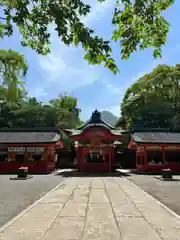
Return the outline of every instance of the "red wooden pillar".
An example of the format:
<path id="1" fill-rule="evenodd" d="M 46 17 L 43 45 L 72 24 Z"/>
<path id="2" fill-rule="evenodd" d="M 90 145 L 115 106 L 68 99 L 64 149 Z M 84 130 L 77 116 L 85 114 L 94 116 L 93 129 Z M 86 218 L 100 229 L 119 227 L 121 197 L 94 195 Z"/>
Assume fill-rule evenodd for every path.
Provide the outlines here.
<path id="1" fill-rule="evenodd" d="M 75 159 L 76 157 L 76 162 L 78 170 L 79 172 L 79 166 L 80 168 L 79 163 L 79 146 L 75 148 L 76 152 L 76 155 Z"/>
<path id="2" fill-rule="evenodd" d="M 27 160 L 29 161 L 31 156 L 31 152 L 29 152 L 25 153 L 27 154 Z"/>
<path id="3" fill-rule="evenodd" d="M 144 156 L 145 166 L 147 166 L 148 165 L 147 152 L 145 147 L 144 150 Z"/>
<path id="4" fill-rule="evenodd" d="M 142 152 L 140 150 L 139 154 L 140 152 L 140 165 L 142 165 Z"/>
<path id="5" fill-rule="evenodd" d="M 11 162 L 13 159 L 13 152 L 9 152 L 9 157 Z"/>
<path id="6" fill-rule="evenodd" d="M 108 151 L 109 160 L 108 163 L 108 168 L 109 172 L 111 172 L 112 160 L 113 162 L 112 158 L 113 160 L 113 155 L 112 148 L 109 148 Z"/>
<path id="7" fill-rule="evenodd" d="M 80 171 L 82 171 L 83 173 L 84 169 L 84 160 L 85 150 L 82 146 L 80 149 L 80 158 L 79 156 L 80 162 Z"/>
<path id="8" fill-rule="evenodd" d="M 164 147 L 162 149 L 162 161 L 164 165 L 166 161 L 166 155 Z"/>
<path id="9" fill-rule="evenodd" d="M 139 153 L 137 149 L 136 150 L 136 166 L 139 165 L 138 159 L 139 155 Z"/>
<path id="10" fill-rule="evenodd" d="M 112 152 L 111 161 L 112 165 L 116 164 L 115 163 L 115 149 L 113 145 L 111 148 L 112 149 L 111 152 Z"/>
<path id="11" fill-rule="evenodd" d="M 79 172 L 81 168 L 81 158 L 80 160 L 81 156 L 81 149 L 79 145 L 76 150 L 76 159 Z"/>

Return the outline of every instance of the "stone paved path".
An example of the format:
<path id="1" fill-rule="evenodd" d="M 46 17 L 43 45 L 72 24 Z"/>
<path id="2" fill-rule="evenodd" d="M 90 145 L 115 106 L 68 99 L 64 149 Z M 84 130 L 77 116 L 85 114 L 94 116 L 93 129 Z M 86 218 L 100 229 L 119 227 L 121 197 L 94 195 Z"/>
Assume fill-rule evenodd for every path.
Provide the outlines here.
<path id="1" fill-rule="evenodd" d="M 152 198 L 129 182 L 127 179 L 119 177 L 74 177 L 67 180 L 67 182 L 45 197 L 30 210 L 0 233 L 0 240 L 77 240 L 164 240 L 180 240 L 180 219 L 168 211 Z"/>

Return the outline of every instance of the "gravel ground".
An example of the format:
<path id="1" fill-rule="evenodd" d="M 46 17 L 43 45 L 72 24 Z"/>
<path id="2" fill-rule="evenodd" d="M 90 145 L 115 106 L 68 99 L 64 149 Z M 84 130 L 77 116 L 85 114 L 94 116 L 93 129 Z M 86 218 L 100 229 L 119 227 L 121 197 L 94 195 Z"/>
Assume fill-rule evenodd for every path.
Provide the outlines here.
<path id="1" fill-rule="evenodd" d="M 156 178 L 160 176 L 139 175 L 133 175 L 128 177 L 126 177 L 134 183 L 139 187 L 164 204 L 167 206 L 175 212 L 180 215 L 180 176 L 174 176 L 174 179 L 176 179 L 179 181 L 163 181 Z"/>
<path id="2" fill-rule="evenodd" d="M 55 187 L 64 179 L 60 176 L 46 175 L 37 175 L 33 176 L 33 178 L 26 180 L 10 180 L 11 175 L 0 175 L 0 228 L 27 207 L 32 204 L 38 199 Z"/>

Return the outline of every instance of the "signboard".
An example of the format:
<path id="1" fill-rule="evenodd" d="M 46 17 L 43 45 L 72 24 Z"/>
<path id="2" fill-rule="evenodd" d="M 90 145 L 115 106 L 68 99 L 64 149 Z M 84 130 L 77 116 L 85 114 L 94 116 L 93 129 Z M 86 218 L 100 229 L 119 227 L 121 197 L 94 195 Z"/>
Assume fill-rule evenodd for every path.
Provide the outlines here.
<path id="1" fill-rule="evenodd" d="M 26 148 L 24 147 L 8 147 L 8 151 L 11 152 L 25 152 L 26 150 Z"/>
<path id="2" fill-rule="evenodd" d="M 137 147 L 138 150 L 144 150 L 144 147 L 138 146 L 140 147 Z"/>
<path id="3" fill-rule="evenodd" d="M 44 152 L 44 147 L 27 147 L 27 151 L 30 152 Z"/>
<path id="4" fill-rule="evenodd" d="M 144 147 L 140 146 L 137 147 L 137 152 L 144 152 Z"/>
<path id="5" fill-rule="evenodd" d="M 180 146 L 168 146 L 163 148 L 166 150 L 180 150 Z"/>
<path id="6" fill-rule="evenodd" d="M 144 147 L 137 147 L 137 152 L 144 152 Z"/>
<path id="7" fill-rule="evenodd" d="M 163 148 L 160 146 L 147 146 L 146 149 L 153 150 L 161 150 Z"/>
<path id="8" fill-rule="evenodd" d="M 30 152 L 44 152 L 44 147 L 26 147 L 28 148 L 22 147 L 8 147 L 8 152 L 23 152 L 27 151 Z"/>

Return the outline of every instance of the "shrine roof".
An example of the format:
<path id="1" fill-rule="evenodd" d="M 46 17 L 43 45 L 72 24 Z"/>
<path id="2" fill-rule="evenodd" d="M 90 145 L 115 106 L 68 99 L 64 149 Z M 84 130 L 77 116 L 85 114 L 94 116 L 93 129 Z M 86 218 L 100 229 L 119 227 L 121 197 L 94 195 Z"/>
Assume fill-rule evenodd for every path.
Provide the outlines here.
<path id="1" fill-rule="evenodd" d="M 87 121 L 81 126 L 76 129 L 82 130 L 86 127 L 91 124 L 91 125 L 100 124 L 109 128 L 110 129 L 114 129 L 114 127 L 112 126 L 103 119 L 100 112 L 96 109 L 92 114 L 91 118 Z"/>
<path id="2" fill-rule="evenodd" d="M 47 129 L 43 128 L 41 129 L 29 128 L 23 129 L 25 128 L 18 129 L 14 129 L 8 128 L 10 129 L 0 129 L 0 143 L 55 143 L 61 139 L 61 136 L 59 131 L 54 129 Z"/>
<path id="3" fill-rule="evenodd" d="M 86 127 L 82 129 L 66 129 L 67 132 L 72 133 L 70 134 L 74 136 L 77 135 L 81 135 L 86 128 Z M 122 131 L 119 129 L 115 129 L 111 130 L 111 129 L 108 128 L 108 130 L 110 130 L 110 132 L 114 135 L 122 135 Z M 88 129 L 90 127 L 106 127 L 102 124 L 91 124 L 93 125 L 88 125 Z"/>
<path id="4" fill-rule="evenodd" d="M 153 143 L 158 144 L 162 143 L 167 144 L 180 144 L 180 132 L 135 132 L 132 136 L 133 141 L 137 143 Z"/>

